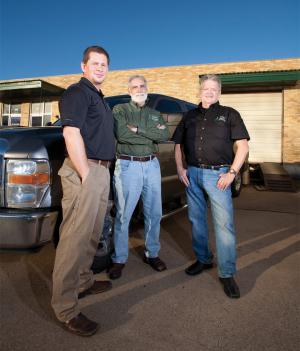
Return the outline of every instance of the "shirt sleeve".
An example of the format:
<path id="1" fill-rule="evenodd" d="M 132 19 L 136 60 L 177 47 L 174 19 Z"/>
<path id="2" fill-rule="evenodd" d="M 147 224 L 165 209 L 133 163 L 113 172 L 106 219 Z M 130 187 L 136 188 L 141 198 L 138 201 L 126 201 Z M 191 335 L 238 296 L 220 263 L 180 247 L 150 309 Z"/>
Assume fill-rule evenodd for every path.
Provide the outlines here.
<path id="1" fill-rule="evenodd" d="M 78 87 L 74 86 L 67 89 L 64 93 L 59 103 L 59 108 L 62 124 L 62 126 L 67 126 L 76 127 L 80 129 L 83 125 L 87 116 L 88 109 L 89 105 L 89 100 L 86 94 L 83 90 Z"/>
<path id="2" fill-rule="evenodd" d="M 122 144 L 141 145 L 148 145 L 152 144 L 152 141 L 147 138 L 146 137 L 133 132 L 127 127 L 127 123 L 126 112 L 122 107 L 122 105 L 117 105 L 113 108 L 114 124 L 114 128 L 115 136 L 118 142 Z"/>
<path id="3" fill-rule="evenodd" d="M 138 134 L 143 136 L 149 139 L 154 142 L 167 141 L 169 137 L 169 130 L 161 114 L 160 114 L 158 122 L 153 123 L 149 121 L 147 128 L 143 129 L 140 127 L 138 127 Z M 162 129 L 157 128 L 157 124 L 164 125 L 165 127 L 166 128 Z"/>
<path id="4" fill-rule="evenodd" d="M 250 137 L 247 130 L 242 118 L 241 117 L 238 111 L 234 110 L 235 109 L 230 109 L 230 135 L 232 140 L 238 140 L 245 139 L 250 140 Z"/>
<path id="5" fill-rule="evenodd" d="M 184 129 L 186 117 L 186 113 L 182 118 L 178 125 L 177 126 L 173 135 L 171 139 L 175 144 L 183 144 L 184 134 Z"/>

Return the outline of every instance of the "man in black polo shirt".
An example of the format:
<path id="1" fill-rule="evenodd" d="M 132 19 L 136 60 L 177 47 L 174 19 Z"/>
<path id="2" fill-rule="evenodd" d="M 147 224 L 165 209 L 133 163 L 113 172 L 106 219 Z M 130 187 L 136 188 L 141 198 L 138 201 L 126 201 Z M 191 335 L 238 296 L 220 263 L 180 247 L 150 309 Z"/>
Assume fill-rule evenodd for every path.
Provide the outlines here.
<path id="1" fill-rule="evenodd" d="M 230 185 L 243 164 L 248 153 L 248 145 L 249 135 L 239 113 L 230 107 L 221 106 L 218 101 L 221 91 L 221 82 L 216 75 L 206 75 L 201 78 L 200 91 L 201 102 L 198 108 L 187 112 L 179 124 L 173 136 L 175 144 L 175 157 L 178 175 L 181 181 L 186 187 L 189 219 L 192 225 L 192 237 L 193 247 L 197 260 L 184 271 L 188 274 L 193 275 L 200 274 L 203 270 L 211 268 L 213 256 L 209 248 L 207 218 L 207 197 L 210 201 L 216 242 L 219 278 L 226 294 L 231 298 L 240 298 L 239 289 L 233 277 L 236 270 L 236 238 L 233 220 L 233 208 Z M 183 166 L 181 146 L 183 146 L 187 169 Z M 234 156 L 233 147 L 234 142 L 236 146 L 236 152 Z"/>
<path id="2" fill-rule="evenodd" d="M 59 172 L 61 177 L 63 192 L 62 206 L 63 210 L 63 219 L 60 229 L 60 238 L 56 253 L 53 275 L 53 288 L 52 305 L 58 320 L 62 322 L 64 328 L 73 333 L 84 336 L 94 335 L 99 325 L 80 313 L 77 299 L 89 294 L 96 294 L 110 289 L 112 284 L 108 281 L 94 281 L 93 274 L 90 268 L 97 248 L 102 229 L 107 206 L 110 182 L 109 165 L 115 154 L 115 147 L 113 129 L 113 118 L 111 110 L 105 102 L 100 87 L 108 72 L 109 55 L 103 48 L 96 46 L 91 46 L 84 51 L 81 67 L 83 72 L 83 78 L 77 83 L 70 86 L 63 95 L 60 101 L 59 106 L 67 152 L 68 156 Z"/>

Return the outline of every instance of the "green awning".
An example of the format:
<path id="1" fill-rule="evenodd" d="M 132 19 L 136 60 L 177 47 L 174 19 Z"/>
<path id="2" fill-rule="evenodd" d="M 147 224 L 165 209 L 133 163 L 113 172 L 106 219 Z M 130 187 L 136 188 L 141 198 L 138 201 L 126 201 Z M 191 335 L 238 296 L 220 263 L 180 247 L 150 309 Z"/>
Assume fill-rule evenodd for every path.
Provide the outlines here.
<path id="1" fill-rule="evenodd" d="M 218 74 L 222 82 L 222 88 L 223 92 L 245 91 L 266 90 L 279 90 L 285 87 L 290 86 L 294 86 L 300 79 L 300 70 L 293 70 L 287 71 L 276 71 L 258 72 L 236 73 L 230 73 Z"/>
<path id="2" fill-rule="evenodd" d="M 288 71 L 258 72 L 245 73 L 223 74 L 218 75 L 221 79 L 223 85 L 239 85 L 264 84 L 268 84 L 279 83 L 282 85 L 292 85 L 296 84 L 296 80 L 300 80 L 300 70 L 296 70 L 292 71 Z"/>
<path id="3" fill-rule="evenodd" d="M 65 89 L 42 80 L 28 80 L 24 81 L 0 82 L 0 101 L 5 102 L 13 102 L 17 100 L 26 99 L 38 98 L 51 97 L 59 97 L 63 93 Z"/>

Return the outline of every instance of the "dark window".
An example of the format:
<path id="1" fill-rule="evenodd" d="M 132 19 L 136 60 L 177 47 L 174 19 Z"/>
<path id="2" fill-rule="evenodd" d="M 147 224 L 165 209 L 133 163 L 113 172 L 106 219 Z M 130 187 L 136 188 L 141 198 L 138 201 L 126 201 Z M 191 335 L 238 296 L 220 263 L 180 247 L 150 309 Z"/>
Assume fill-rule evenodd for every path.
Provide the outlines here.
<path id="1" fill-rule="evenodd" d="M 2 125 L 4 126 L 8 126 L 9 116 L 6 115 L 2 117 Z"/>
<path id="2" fill-rule="evenodd" d="M 124 95 L 126 96 L 121 96 L 109 97 L 105 98 L 106 102 L 107 102 L 111 109 L 113 109 L 114 106 L 120 104 L 128 103 L 130 100 L 130 96 Z"/>
<path id="3" fill-rule="evenodd" d="M 31 125 L 34 127 L 38 126 L 42 126 L 42 122 L 43 118 L 42 116 L 32 116 L 31 119 Z"/>
<path id="4" fill-rule="evenodd" d="M 171 100 L 164 99 L 160 99 L 155 108 L 157 110 L 161 112 L 162 113 L 181 113 L 182 111 L 181 105 L 175 101 Z"/>
<path id="5" fill-rule="evenodd" d="M 20 122 L 21 118 L 17 116 L 11 116 L 11 118 L 10 125 L 13 126 L 19 126 L 20 124 Z"/>

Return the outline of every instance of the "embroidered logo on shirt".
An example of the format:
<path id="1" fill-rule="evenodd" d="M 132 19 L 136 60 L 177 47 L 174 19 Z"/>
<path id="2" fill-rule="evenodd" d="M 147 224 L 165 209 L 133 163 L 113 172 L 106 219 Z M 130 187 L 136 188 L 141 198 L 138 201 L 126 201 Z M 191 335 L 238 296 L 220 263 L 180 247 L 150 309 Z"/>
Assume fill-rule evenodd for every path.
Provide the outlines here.
<path id="1" fill-rule="evenodd" d="M 150 115 L 150 117 L 154 122 L 158 122 L 159 120 L 159 116 L 155 115 Z"/>
<path id="2" fill-rule="evenodd" d="M 224 116 L 220 115 L 222 116 L 217 116 L 215 119 L 216 122 L 222 122 L 226 123 L 227 119 L 227 118 L 228 117 Z"/>

